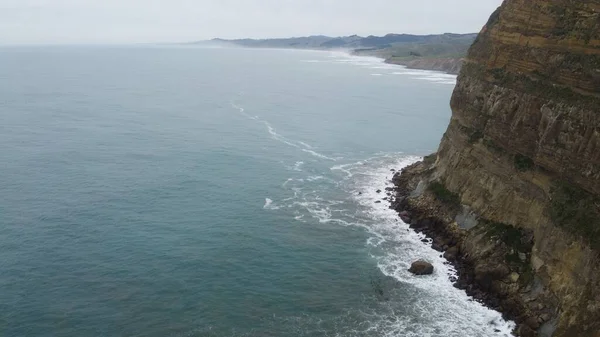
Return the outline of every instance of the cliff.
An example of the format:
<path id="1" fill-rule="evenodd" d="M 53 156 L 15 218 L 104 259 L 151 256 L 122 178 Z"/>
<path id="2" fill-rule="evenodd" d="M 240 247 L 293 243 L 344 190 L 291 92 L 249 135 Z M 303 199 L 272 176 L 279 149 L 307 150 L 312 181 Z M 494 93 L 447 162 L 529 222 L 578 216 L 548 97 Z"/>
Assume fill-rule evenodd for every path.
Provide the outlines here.
<path id="1" fill-rule="evenodd" d="M 463 63 L 463 59 L 459 57 L 433 58 L 420 57 L 418 58 L 407 58 L 391 57 L 385 60 L 386 63 L 406 66 L 407 68 L 414 69 L 429 70 L 445 72 L 451 74 L 459 74 Z"/>
<path id="2" fill-rule="evenodd" d="M 378 57 L 384 59 L 387 63 L 403 65 L 409 68 L 442 71 L 457 75 L 462 64 L 462 59 L 478 34 L 458 34 L 446 33 L 444 34 L 421 35 L 399 34 L 388 34 L 384 36 L 373 36 L 363 37 L 355 35 L 340 37 L 315 36 L 273 39 L 240 39 L 234 40 L 214 39 L 210 41 L 201 41 L 190 43 L 195 45 L 200 44 L 207 45 L 230 46 L 252 48 L 277 48 L 323 50 L 339 50 L 350 51 L 353 55 Z"/>
<path id="3" fill-rule="evenodd" d="M 468 52 L 451 100 L 452 118 L 436 155 L 405 170 L 395 178 L 399 193 L 393 204 L 414 227 L 434 237 L 452 253 L 448 256 L 457 261 L 461 276 L 458 286 L 516 321 L 519 326 L 517 334 L 524 336 L 600 337 L 600 159 L 600 0 L 505 0 L 501 7 L 494 12 Z"/>

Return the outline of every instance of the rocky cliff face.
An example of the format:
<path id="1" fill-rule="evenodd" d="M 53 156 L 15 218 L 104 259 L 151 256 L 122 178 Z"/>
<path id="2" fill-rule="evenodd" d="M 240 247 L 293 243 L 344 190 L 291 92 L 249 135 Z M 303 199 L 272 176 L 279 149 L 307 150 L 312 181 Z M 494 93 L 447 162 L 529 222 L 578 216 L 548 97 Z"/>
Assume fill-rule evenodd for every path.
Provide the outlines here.
<path id="1" fill-rule="evenodd" d="M 451 103 L 453 115 L 436 157 L 408 169 L 396 180 L 400 191 L 394 207 L 412 212 L 417 227 L 427 216 L 428 224 L 433 220 L 444 224 L 446 234 L 453 233 L 459 252 L 458 259 L 469 266 L 467 280 L 486 293 L 489 301 L 520 324 L 519 333 L 525 336 L 600 337 L 600 170 L 600 0 L 505 0 L 501 7 L 493 14 L 470 50 L 458 79 Z"/>

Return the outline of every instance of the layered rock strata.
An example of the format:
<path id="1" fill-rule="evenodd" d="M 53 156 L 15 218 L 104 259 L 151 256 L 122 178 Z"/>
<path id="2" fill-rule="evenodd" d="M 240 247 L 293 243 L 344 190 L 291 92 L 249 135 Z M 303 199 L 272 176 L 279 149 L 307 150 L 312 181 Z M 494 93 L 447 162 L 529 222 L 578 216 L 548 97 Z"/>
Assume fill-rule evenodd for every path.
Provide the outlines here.
<path id="1" fill-rule="evenodd" d="M 436 155 L 407 169 L 395 177 L 398 194 L 393 206 L 400 211 L 409 211 L 414 227 L 433 236 L 459 265 L 462 275 L 458 285 L 504 313 L 519 324 L 519 334 L 525 336 L 600 337 L 600 160 L 600 0 L 505 0 L 501 7 L 492 15 L 471 48 L 462 68 L 451 102 L 452 118 Z"/>

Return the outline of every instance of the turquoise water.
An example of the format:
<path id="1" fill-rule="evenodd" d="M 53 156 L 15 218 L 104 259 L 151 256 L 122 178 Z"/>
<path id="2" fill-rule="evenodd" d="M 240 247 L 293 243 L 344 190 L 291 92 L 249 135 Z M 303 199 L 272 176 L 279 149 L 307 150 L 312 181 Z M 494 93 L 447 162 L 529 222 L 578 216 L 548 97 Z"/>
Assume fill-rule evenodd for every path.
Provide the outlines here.
<path id="1" fill-rule="evenodd" d="M 376 190 L 388 187 L 393 171 L 435 150 L 451 116 L 448 104 L 455 80 L 453 76 L 386 65 L 377 60 L 323 52 L 165 47 L 25 47 L 0 49 L 0 336 L 484 336 L 506 336 L 513 326 L 451 286 L 452 269 L 389 209 Z M 434 276 L 414 277 L 405 270 L 416 258 L 427 258 L 437 266 Z"/>

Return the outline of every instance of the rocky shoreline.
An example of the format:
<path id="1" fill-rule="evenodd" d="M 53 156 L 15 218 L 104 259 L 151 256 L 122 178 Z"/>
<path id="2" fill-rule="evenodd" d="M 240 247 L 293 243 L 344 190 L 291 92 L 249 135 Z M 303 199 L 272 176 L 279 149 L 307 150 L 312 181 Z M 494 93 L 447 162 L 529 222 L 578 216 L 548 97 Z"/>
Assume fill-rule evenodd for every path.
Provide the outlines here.
<path id="1" fill-rule="evenodd" d="M 390 192 L 390 207 L 398 212 L 401 219 L 417 232 L 422 233 L 432 240 L 432 248 L 440 252 L 457 270 L 458 278 L 453 280 L 455 287 L 462 290 L 479 302 L 494 310 L 501 312 L 505 319 L 517 322 L 516 335 L 525 337 L 538 336 L 543 337 L 552 335 L 555 329 L 557 312 L 554 300 L 522 267 L 527 264 L 534 238 L 528 232 L 513 230 L 510 234 L 510 240 L 518 241 L 519 251 L 512 251 L 512 247 L 506 243 L 507 236 L 496 228 L 490 234 L 490 228 L 483 225 L 474 230 L 474 220 L 465 215 L 465 209 L 457 203 L 451 203 L 450 197 L 446 200 L 442 200 L 432 192 L 428 179 L 435 166 L 431 158 L 412 165 L 395 174 L 393 180 L 394 188 Z M 513 254 L 516 261 L 506 262 L 507 253 Z"/>
<path id="2" fill-rule="evenodd" d="M 434 246 L 453 261 L 459 273 L 456 286 L 515 322 L 518 327 L 514 334 L 526 337 L 600 337 L 600 132 L 600 51 L 600 0 L 564 1 L 540 1 L 506 0 L 489 18 L 470 48 L 457 80 L 450 103 L 452 117 L 436 154 L 403 170 L 394 180 L 396 197 L 391 205 L 411 227 L 433 239 Z"/>
<path id="3" fill-rule="evenodd" d="M 445 72 L 446 74 L 458 75 L 462 67 L 464 61 L 463 58 L 412 58 L 414 59 L 396 58 L 392 57 L 392 58 L 385 59 L 385 63 L 404 66 L 410 69 L 425 70 Z"/>

